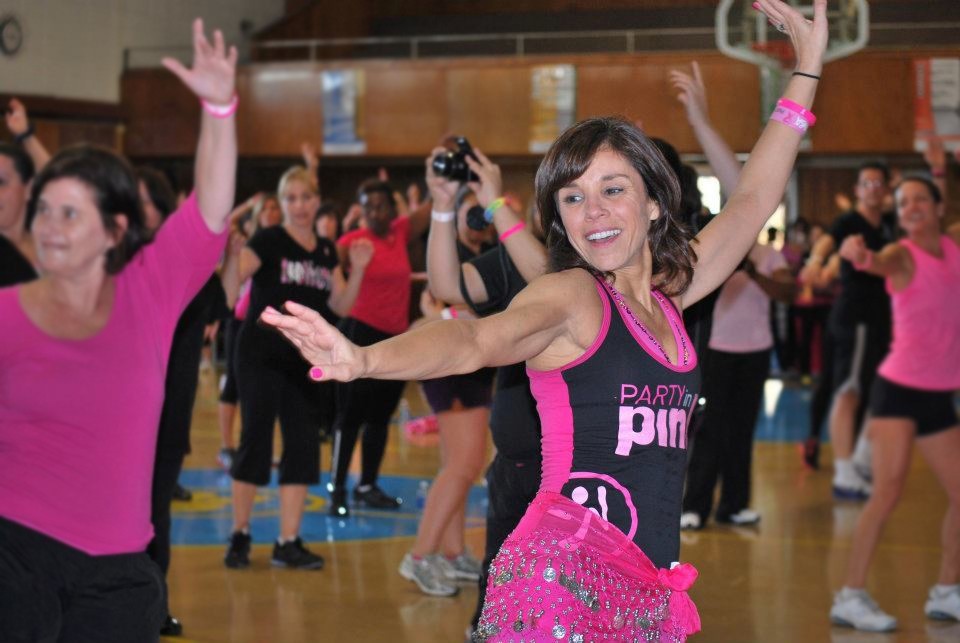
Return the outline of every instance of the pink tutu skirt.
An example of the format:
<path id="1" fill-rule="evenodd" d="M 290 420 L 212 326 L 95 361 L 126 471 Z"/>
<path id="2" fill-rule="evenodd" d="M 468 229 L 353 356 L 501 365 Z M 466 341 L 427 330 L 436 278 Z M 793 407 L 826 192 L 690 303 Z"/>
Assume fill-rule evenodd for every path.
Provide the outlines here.
<path id="1" fill-rule="evenodd" d="M 505 542 L 491 565 L 483 610 L 475 637 L 479 641 L 509 641 L 585 643 L 591 641 L 682 641 L 700 629 L 700 618 L 687 592 L 699 573 L 691 564 L 680 564 L 669 570 L 657 568 L 643 552 L 618 529 L 588 509 L 557 493 L 541 492 L 534 499 L 517 528 Z"/>

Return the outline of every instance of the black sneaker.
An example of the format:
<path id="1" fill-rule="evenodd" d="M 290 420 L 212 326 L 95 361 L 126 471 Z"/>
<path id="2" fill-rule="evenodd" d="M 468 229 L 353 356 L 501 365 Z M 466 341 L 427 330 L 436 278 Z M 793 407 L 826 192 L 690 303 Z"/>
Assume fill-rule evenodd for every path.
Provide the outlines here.
<path id="1" fill-rule="evenodd" d="M 181 622 L 177 619 L 169 615 L 168 615 L 159 632 L 161 636 L 172 637 L 178 637 L 182 635 L 183 629 Z"/>
<path id="2" fill-rule="evenodd" d="M 298 536 L 295 540 L 283 544 L 275 543 L 271 561 L 272 565 L 279 567 L 303 569 L 306 570 L 319 570 L 323 568 L 324 564 L 324 559 L 320 556 L 309 551 L 303 544 L 302 540 Z"/>
<path id="3" fill-rule="evenodd" d="M 397 509 L 402 505 L 402 500 L 388 495 L 376 485 L 372 485 L 369 489 L 361 491 L 360 487 L 356 487 L 353 492 L 354 500 L 359 503 L 375 509 Z"/>
<path id="4" fill-rule="evenodd" d="M 349 517 L 350 513 L 346 498 L 346 491 L 342 489 L 333 489 L 331 492 L 329 514 L 334 517 L 343 518 Z"/>
<path id="5" fill-rule="evenodd" d="M 251 543 L 251 536 L 240 531 L 235 531 L 231 536 L 229 545 L 224 559 L 224 563 L 226 567 L 234 569 L 248 568 L 250 565 L 249 555 Z"/>
<path id="6" fill-rule="evenodd" d="M 174 488 L 172 496 L 173 500 L 184 501 L 188 501 L 192 500 L 192 492 L 184 487 L 178 482 Z"/>

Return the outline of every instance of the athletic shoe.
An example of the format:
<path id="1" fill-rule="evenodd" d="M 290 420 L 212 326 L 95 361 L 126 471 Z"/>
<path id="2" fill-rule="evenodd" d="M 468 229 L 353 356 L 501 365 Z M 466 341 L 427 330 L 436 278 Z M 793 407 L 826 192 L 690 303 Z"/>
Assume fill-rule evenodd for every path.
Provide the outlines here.
<path id="1" fill-rule="evenodd" d="M 224 470 L 229 471 L 231 467 L 236 454 L 236 449 L 225 447 L 219 450 L 217 458 L 218 462 Z"/>
<path id="2" fill-rule="evenodd" d="M 960 620 L 960 585 L 953 585 L 943 592 L 936 586 L 931 588 L 928 599 L 925 605 L 925 614 L 930 618 L 938 620 Z"/>
<path id="3" fill-rule="evenodd" d="M 749 508 L 745 508 L 736 513 L 724 517 L 718 516 L 714 519 L 720 523 L 744 526 L 754 525 L 760 522 L 761 517 L 759 513 Z"/>
<path id="4" fill-rule="evenodd" d="M 820 442 L 818 438 L 812 437 L 806 440 L 803 445 L 803 461 L 806 466 L 813 470 L 819 470 L 820 466 L 819 462 L 820 448 Z"/>
<path id="5" fill-rule="evenodd" d="M 329 513 L 332 516 L 340 518 L 344 518 L 349 517 L 350 513 L 346 498 L 346 491 L 344 490 L 331 489 L 331 495 Z"/>
<path id="6" fill-rule="evenodd" d="M 172 498 L 179 501 L 188 501 L 192 500 L 192 492 L 184 487 L 178 482 L 175 486 L 173 491 Z"/>
<path id="7" fill-rule="evenodd" d="M 388 495 L 376 485 L 372 485 L 367 490 L 361 490 L 359 486 L 353 490 L 353 498 L 358 503 L 374 509 L 397 509 L 402 505 L 402 500 Z"/>
<path id="8" fill-rule="evenodd" d="M 856 590 L 844 587 L 835 596 L 830 612 L 830 619 L 833 624 L 871 632 L 887 632 L 895 630 L 897 626 L 896 618 L 882 611 L 876 603 L 864 589 Z"/>
<path id="9" fill-rule="evenodd" d="M 281 544 L 275 541 L 271 560 L 271 564 L 276 567 L 293 568 L 307 570 L 321 570 L 324 565 L 324 559 L 320 556 L 309 551 L 304 545 L 301 539 L 298 537 L 291 541 Z"/>
<path id="10" fill-rule="evenodd" d="M 683 530 L 699 530 L 703 528 L 702 520 L 699 514 L 695 512 L 685 512 L 681 515 L 680 522 L 680 528 Z"/>
<path id="11" fill-rule="evenodd" d="M 872 489 L 870 483 L 857 476 L 855 478 L 847 481 L 843 484 L 838 484 L 835 478 L 832 487 L 834 499 L 845 500 L 863 501 L 869 499 Z"/>
<path id="12" fill-rule="evenodd" d="M 231 536 L 229 545 L 224 559 L 224 563 L 226 567 L 234 569 L 246 568 L 250 566 L 249 556 L 251 543 L 251 536 L 240 531 L 235 531 Z"/>
<path id="13" fill-rule="evenodd" d="M 434 596 L 443 596 L 447 597 L 454 596 L 459 592 L 458 588 L 444 582 L 444 575 L 442 570 L 434 557 L 430 556 L 423 557 L 418 560 L 413 558 L 412 554 L 408 552 L 404 557 L 398 569 L 400 575 L 406 579 L 415 583 L 423 593 Z"/>
<path id="14" fill-rule="evenodd" d="M 459 581 L 478 582 L 482 571 L 482 563 L 474 557 L 467 549 L 453 559 L 438 555 L 437 560 L 446 579 L 450 580 Z"/>
<path id="15" fill-rule="evenodd" d="M 182 636 L 183 630 L 182 623 L 177 619 L 169 615 L 168 615 L 159 632 L 160 636 L 171 637 L 177 637 Z"/>

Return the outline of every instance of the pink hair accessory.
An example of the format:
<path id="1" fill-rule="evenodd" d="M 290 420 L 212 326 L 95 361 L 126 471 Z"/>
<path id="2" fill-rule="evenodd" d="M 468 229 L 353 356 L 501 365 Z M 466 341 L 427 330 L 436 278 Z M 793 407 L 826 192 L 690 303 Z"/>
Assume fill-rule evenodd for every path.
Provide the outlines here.
<path id="1" fill-rule="evenodd" d="M 201 105 L 205 111 L 216 118 L 226 118 L 231 116 L 237 112 L 239 102 L 238 95 L 234 93 L 229 103 L 225 105 L 220 105 L 209 102 L 201 98 Z"/>
<path id="2" fill-rule="evenodd" d="M 815 125 L 817 120 L 816 116 L 813 113 L 797 103 L 791 100 L 784 98 L 778 100 L 777 105 L 783 107 L 800 115 L 811 127 Z"/>

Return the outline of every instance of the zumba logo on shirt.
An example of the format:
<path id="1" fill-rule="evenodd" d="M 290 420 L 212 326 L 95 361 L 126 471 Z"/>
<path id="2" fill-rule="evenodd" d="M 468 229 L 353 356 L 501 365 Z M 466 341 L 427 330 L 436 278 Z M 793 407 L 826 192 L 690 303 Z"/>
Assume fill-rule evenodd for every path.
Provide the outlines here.
<path id="1" fill-rule="evenodd" d="M 280 269 L 280 283 L 310 287 L 324 291 L 332 291 L 332 274 L 328 267 L 318 266 L 311 260 L 299 261 L 293 261 L 286 259 L 282 259 Z"/>
<path id="2" fill-rule="evenodd" d="M 656 441 L 659 447 L 686 449 L 688 420 L 698 396 L 688 391 L 686 386 L 678 385 L 659 385 L 652 387 L 645 385 L 641 388 L 631 384 L 621 384 L 620 397 L 618 439 L 615 454 L 622 456 L 629 456 L 633 445 L 646 446 L 652 445 Z"/>

